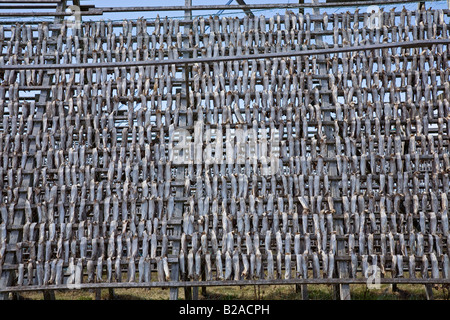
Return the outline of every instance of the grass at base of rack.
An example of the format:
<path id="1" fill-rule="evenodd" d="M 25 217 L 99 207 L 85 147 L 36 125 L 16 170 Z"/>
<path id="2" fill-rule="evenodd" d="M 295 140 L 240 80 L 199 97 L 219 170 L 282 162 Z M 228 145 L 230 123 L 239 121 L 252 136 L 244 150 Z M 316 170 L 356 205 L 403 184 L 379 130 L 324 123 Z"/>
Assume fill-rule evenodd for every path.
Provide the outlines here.
<path id="1" fill-rule="evenodd" d="M 206 287 L 206 296 L 202 295 L 202 291 L 199 287 L 199 300 L 297 300 L 301 299 L 301 293 L 297 293 L 294 285 L 281 285 L 277 286 L 261 285 L 262 286 L 210 287 Z M 366 285 L 356 284 L 350 286 L 352 300 L 426 300 L 425 285 L 411 285 L 407 284 L 397 285 L 397 291 L 394 292 L 391 285 L 381 285 L 380 289 L 368 289 Z M 169 289 L 154 288 L 148 289 L 119 289 L 114 289 L 115 299 L 122 300 L 169 300 Z M 57 300 L 95 300 L 95 290 L 74 290 L 72 291 L 56 291 L 55 296 Z M 314 300 L 333 300 L 334 285 L 308 285 L 308 291 L 309 299 Z M 450 300 L 449 294 L 450 286 L 437 285 L 433 287 L 434 300 Z M 42 300 L 44 295 L 40 292 L 25 292 L 20 294 L 20 299 L 38 300 Z M 101 293 L 101 300 L 109 300 L 109 290 L 103 289 Z M 179 289 L 179 300 L 185 300 L 184 289 Z"/>

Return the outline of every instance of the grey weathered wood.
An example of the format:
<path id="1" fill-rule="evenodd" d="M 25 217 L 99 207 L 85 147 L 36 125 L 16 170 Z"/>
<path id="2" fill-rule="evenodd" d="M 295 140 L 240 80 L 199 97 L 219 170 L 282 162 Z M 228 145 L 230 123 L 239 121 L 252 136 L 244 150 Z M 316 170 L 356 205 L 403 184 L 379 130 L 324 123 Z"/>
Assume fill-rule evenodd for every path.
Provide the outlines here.
<path id="1" fill-rule="evenodd" d="M 236 10 L 243 9 L 248 15 L 248 11 L 252 9 L 271 9 L 281 8 L 292 9 L 306 7 L 317 8 L 324 7 L 322 8 L 341 6 L 363 6 L 368 4 L 363 1 L 354 1 L 352 2 L 344 2 L 310 3 L 305 3 L 297 4 L 293 3 L 275 4 L 249 4 L 243 5 L 240 3 L 237 5 L 216 5 L 176 6 L 146 6 L 124 7 L 99 7 L 91 9 L 86 12 L 83 12 L 84 15 L 102 15 L 103 13 L 114 12 L 125 12 L 148 11 L 181 11 L 186 10 L 190 11 L 195 10 Z M 71 13 L 59 12 L 37 12 L 6 12 L 2 14 L 5 16 L 33 16 L 33 14 L 36 16 L 67 16 Z M 408 0 L 384 0 L 378 5 L 387 4 L 408 3 Z M 52 3 L 55 1 L 44 1 L 40 3 Z M 6 1 L 1 3 L 16 3 L 13 1 Z M 27 3 L 27 1 L 16 1 L 18 2 Z"/>
<path id="2" fill-rule="evenodd" d="M 434 300 L 434 296 L 432 288 L 432 285 L 428 284 L 427 284 L 423 287 L 425 287 L 426 299 L 429 300 Z"/>
<path id="3" fill-rule="evenodd" d="M 176 177 L 177 181 L 184 183 L 185 177 L 185 169 L 182 167 L 178 167 Z M 175 210 L 175 217 L 182 217 L 184 210 L 184 203 L 177 203 Z M 170 291 L 170 300 L 178 300 L 178 288 L 171 288 Z M 176 264 L 172 266 L 172 277 L 177 280 L 179 276 L 179 266 Z M 179 119 L 179 126 L 186 126 L 186 118 L 185 114 L 182 114 Z M 174 243 L 173 254 L 178 255 L 180 250 L 180 242 Z M 182 81 L 181 89 L 181 93 L 185 95 L 187 94 L 188 90 L 186 83 Z M 177 187 L 176 196 L 184 196 L 183 187 Z M 185 10 L 185 19 L 188 19 L 192 17 L 192 12 L 188 10 Z M 185 298 L 190 300 L 190 288 L 185 288 Z M 183 80 L 185 81 L 190 76 L 185 70 L 182 74 L 183 74 Z M 175 232 L 179 235 L 181 235 L 181 227 L 176 227 Z M 186 100 L 182 100 L 182 109 L 186 110 Z M 192 0 L 185 0 L 187 6 L 192 5 Z M 188 33 L 188 29 L 185 26 L 184 33 L 186 34 Z"/>
<path id="4" fill-rule="evenodd" d="M 170 288 L 170 299 L 178 299 L 178 290 L 185 287 L 185 299 L 198 298 L 198 288 L 219 285 L 267 285 L 290 284 L 303 288 L 302 297 L 307 298 L 306 285 L 325 283 L 340 288 L 334 292 L 345 300 L 350 284 L 366 283 L 365 273 L 373 262 L 383 269 L 382 283 L 448 283 L 448 194 L 449 190 L 448 67 L 448 11 L 386 12 L 383 30 L 393 37 L 384 39 L 364 24 L 364 16 L 356 13 L 297 15 L 288 11 L 285 16 L 176 20 L 164 19 L 115 22 L 86 22 L 69 38 L 63 24 L 11 25 L 1 29 L 3 84 L 0 88 L 0 148 L 1 232 L 2 274 L 16 275 L 0 291 L 6 293 L 35 290 L 49 292 L 59 289 Z M 170 136 L 178 129 L 205 134 L 195 151 L 202 154 L 201 164 L 168 163 Z M 241 129 L 254 129 L 277 160 L 281 170 L 277 175 L 264 174 L 262 145 L 256 162 L 250 162 L 249 130 L 242 136 L 232 136 Z M 32 118 L 28 117 L 31 90 L 42 90 Z M 402 14 L 417 18 L 423 25 L 411 25 L 406 39 Z M 216 153 L 228 160 L 244 159 L 243 163 L 206 164 Z M 248 144 L 231 155 L 230 141 Z M 407 270 L 421 271 L 421 277 L 404 278 Z M 183 246 L 185 260 L 178 254 Z M 110 51 L 96 50 L 97 45 Z"/>
<path id="5" fill-rule="evenodd" d="M 12 271 L 4 271 L 1 275 L 0 284 L 0 288 L 4 288 L 11 285 L 14 276 Z M 13 245 L 20 241 L 22 235 L 20 231 L 16 230 L 11 232 L 10 235 L 9 243 Z M 14 216 L 14 224 L 19 225 L 23 225 L 24 214 L 23 210 L 21 210 L 16 212 Z M 27 175 L 23 180 L 22 188 L 29 188 L 32 184 L 32 175 Z M 6 255 L 5 260 L 6 263 L 12 263 L 15 259 L 15 254 L 10 252 Z M 39 101 L 43 103 L 48 99 L 48 91 L 42 91 L 39 97 Z M 34 158 L 28 158 L 26 164 L 26 169 L 31 170 L 34 166 Z M 41 123 L 37 122 L 33 124 L 33 134 L 36 135 L 41 127 Z M 44 108 L 40 107 L 37 107 L 36 114 L 40 118 L 44 112 Z M 29 151 L 33 153 L 36 149 L 36 145 L 34 141 L 30 142 Z M 49 85 L 50 81 L 50 77 L 46 74 L 45 74 L 43 82 L 45 85 Z M 7 294 L 0 294 L 0 300 L 7 300 Z M 25 202 L 26 194 L 22 194 L 21 200 Z"/>
<path id="6" fill-rule="evenodd" d="M 250 280 L 228 281 L 193 281 L 189 282 L 183 281 L 158 282 L 138 283 L 130 283 L 126 282 L 116 283 L 83 283 L 79 285 L 79 290 L 89 289 L 112 288 L 168 288 L 179 287 L 202 286 L 239 286 L 243 285 L 247 286 L 256 285 L 282 285 L 305 284 L 311 285 L 316 284 L 331 284 L 331 285 L 344 283 L 351 284 L 366 284 L 367 280 L 363 278 L 355 279 L 340 279 L 336 278 L 330 279 L 311 279 L 297 279 L 283 280 L 279 279 L 267 280 Z M 423 279 L 419 278 L 415 279 L 401 278 L 382 278 L 379 284 L 388 284 L 392 283 L 403 284 L 448 284 L 448 279 Z M 47 290 L 74 290 L 73 287 L 65 285 L 58 286 L 54 285 L 36 286 L 13 287 L 6 289 L 1 289 L 0 292 L 23 292 Z"/>
<path id="7" fill-rule="evenodd" d="M 336 2 L 304 3 L 299 4 L 293 3 L 267 4 L 248 4 L 244 6 L 242 5 L 213 5 L 177 6 L 161 6 L 157 7 L 153 6 L 141 7 L 102 7 L 96 8 L 106 12 L 118 12 L 141 11 L 171 11 L 194 10 L 223 10 L 256 9 L 271 9 L 282 8 L 291 9 L 303 7 L 316 8 L 321 8 L 343 6 L 364 6 L 368 4 L 364 1 L 354 1 L 350 2 Z M 407 3 L 406 0 L 383 0 L 376 3 L 380 5 L 385 4 L 392 4 Z"/>
<path id="8" fill-rule="evenodd" d="M 109 288 L 108 291 L 108 298 L 109 300 L 113 300 L 116 299 L 116 296 L 113 288 Z"/>
<path id="9" fill-rule="evenodd" d="M 0 3 L 32 3 L 36 4 L 47 3 L 54 3 L 56 4 L 61 2 L 61 0 L 0 0 Z"/>
<path id="10" fill-rule="evenodd" d="M 339 287 L 335 286 L 335 290 L 339 289 L 339 295 L 341 300 L 350 300 L 350 286 L 347 284 L 340 284 Z M 338 276 L 342 278 L 348 277 L 348 273 L 346 270 L 347 266 L 345 262 L 338 262 Z M 333 180 L 331 183 L 331 197 L 340 197 L 340 189 L 337 181 Z M 340 152 L 336 150 L 335 145 L 328 145 L 327 156 L 333 158 Z M 330 127 L 326 127 L 325 132 L 327 139 L 334 139 L 337 133 Z M 339 235 L 343 233 L 343 223 L 341 219 L 336 222 L 336 231 Z M 340 241 L 338 244 L 338 254 L 340 255 L 345 254 L 345 243 Z M 331 163 L 329 168 L 330 174 L 335 176 L 337 173 L 337 167 L 335 163 Z M 322 75 L 327 73 L 327 68 L 325 64 L 319 64 L 319 71 Z M 335 204 L 336 215 L 342 215 L 342 208 L 340 203 Z M 322 99 L 322 103 L 326 108 L 329 103 L 329 96 L 325 95 Z M 331 112 L 324 112 L 324 120 L 331 120 Z M 328 81 L 322 79 L 321 84 L 326 90 L 328 87 Z M 316 40 L 320 44 L 324 41 L 319 35 Z M 320 29 L 320 24 L 315 22 L 315 29 Z M 318 9 L 313 9 L 317 15 L 318 13 Z M 318 3 L 318 0 L 313 0 L 313 3 Z"/>
<path id="11" fill-rule="evenodd" d="M 300 293 L 301 299 L 302 300 L 308 300 L 308 289 L 307 285 L 298 285 L 297 283 L 296 288 L 296 293 Z"/>
<path id="12" fill-rule="evenodd" d="M 401 48 L 407 48 L 428 47 L 441 44 L 446 45 L 450 43 L 449 39 L 428 39 L 426 40 L 405 41 L 396 43 L 383 43 L 364 45 L 342 47 L 338 47 L 323 49 L 316 49 L 300 51 L 282 52 L 262 54 L 252 54 L 248 55 L 206 58 L 202 58 L 203 63 L 226 61 L 258 59 L 279 58 L 285 57 L 306 56 L 318 55 L 332 53 L 337 53 L 363 51 L 368 51 L 378 49 Z M 127 61 L 121 62 L 103 63 L 51 64 L 42 65 L 38 64 L 32 65 L 0 65 L 0 70 L 30 70 L 53 69 L 60 69 L 103 68 L 112 69 L 116 67 L 148 66 L 155 65 L 181 65 L 197 63 L 198 59 L 184 58 L 182 59 L 148 60 L 142 61 Z"/>
<path id="13" fill-rule="evenodd" d="M 56 300 L 54 291 L 45 291 L 43 292 L 44 300 Z"/>

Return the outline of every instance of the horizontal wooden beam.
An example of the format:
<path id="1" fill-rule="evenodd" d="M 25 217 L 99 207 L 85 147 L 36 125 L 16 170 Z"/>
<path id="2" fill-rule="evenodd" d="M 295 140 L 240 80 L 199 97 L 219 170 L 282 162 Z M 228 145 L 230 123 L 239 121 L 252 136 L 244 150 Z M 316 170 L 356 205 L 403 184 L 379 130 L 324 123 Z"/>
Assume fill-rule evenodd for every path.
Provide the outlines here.
<path id="1" fill-rule="evenodd" d="M 222 281 L 181 281 L 159 282 L 137 283 L 124 282 L 110 283 L 89 283 L 56 285 L 52 285 L 36 286 L 38 285 L 8 287 L 1 289 L 0 292 L 21 292 L 30 291 L 53 290 L 95 289 L 116 288 L 171 288 L 175 287 L 218 286 L 235 286 L 268 285 L 283 285 L 306 284 L 312 285 L 317 284 L 362 284 L 373 283 L 370 279 L 362 278 L 342 278 L 338 279 L 336 278 L 328 279 L 330 278 L 312 279 L 288 279 L 284 280 L 280 279 L 268 280 L 244 280 L 234 281 L 230 280 Z M 380 284 L 450 284 L 450 279 L 411 278 L 382 278 L 378 280 Z"/>
<path id="2" fill-rule="evenodd" d="M 330 2 L 326 3 L 322 2 L 318 3 L 278 3 L 266 4 L 228 5 L 206 5 L 184 6 L 159 6 L 113 7 L 97 7 L 105 13 L 109 12 L 156 11 L 179 11 L 190 10 L 194 11 L 201 10 L 234 10 L 269 9 L 286 9 L 309 8 L 329 8 L 351 6 L 351 7 L 366 6 L 372 4 L 365 1 L 346 1 L 342 2 Z M 402 0 L 382 0 L 380 1 L 376 1 L 376 5 L 403 4 L 410 3 L 416 1 Z"/>
<path id="3" fill-rule="evenodd" d="M 34 25 L 31 30 L 38 30 L 36 25 L 42 22 L 47 22 L 50 30 L 58 30 L 62 27 L 60 23 L 54 23 L 46 21 L 35 21 L 37 20 L 27 21 L 23 20 L 19 22 L 22 24 L 29 24 Z M 344 16 L 350 16 L 354 19 L 354 14 L 342 13 L 336 13 L 331 14 L 331 12 L 328 17 L 328 22 L 334 22 L 335 18 L 342 20 Z M 311 14 L 310 19 L 311 22 L 323 22 L 323 15 Z M 187 25 L 191 25 L 194 20 L 200 19 L 197 17 L 192 19 L 179 20 L 179 26 Z M 123 21 L 107 21 L 107 23 L 111 23 L 113 27 L 123 27 Z M 6 25 L 5 30 L 10 30 L 9 26 L 11 25 L 11 21 L 4 21 L 0 21 L 0 25 Z M 155 26 L 155 19 L 150 19 L 146 21 L 146 26 Z M 364 14 L 359 13 L 357 17 L 359 21 L 364 21 Z M 440 9 L 444 15 L 449 15 L 450 11 L 449 9 Z M 129 21 L 134 27 L 139 19 L 130 19 Z M 244 20 L 244 18 L 233 17 L 233 19 L 237 19 L 241 24 Z M 397 11 L 392 14 L 397 17 L 401 15 L 401 11 Z M 82 5 L 81 8 L 85 7 L 88 8 L 95 8 L 89 5 Z M 266 17 L 264 22 L 268 23 L 271 19 L 270 17 Z M 283 21 L 285 20 L 285 15 L 280 15 L 280 20 Z M 412 11 L 411 14 L 414 18 L 416 15 L 416 11 Z M 208 19 L 204 19 L 206 20 L 206 25 L 208 25 Z M 98 21 L 91 21 L 92 23 L 96 23 Z M 174 18 L 167 17 L 169 20 Z M 160 22 L 165 20 L 164 19 L 160 19 Z M 311 35 L 313 34 L 313 30 L 311 30 Z"/>
<path id="4" fill-rule="evenodd" d="M 311 3 L 286 3 L 264 4 L 250 4 L 244 5 L 240 4 L 236 5 L 206 5 L 184 6 L 145 6 L 123 7 L 99 7 L 86 12 L 82 12 L 83 15 L 89 14 L 92 15 L 102 15 L 105 13 L 130 12 L 156 12 L 179 11 L 222 10 L 242 10 L 252 17 L 251 9 L 286 9 L 309 8 L 323 8 L 368 6 L 370 4 L 366 1 L 343 1 L 345 2 Z M 0 12 L 0 16 L 70 16 L 72 13 L 64 12 Z M 385 0 L 381 1 L 377 1 L 376 5 L 403 4 L 410 3 L 412 2 L 408 0 Z M 34 1 L 6 1 L 0 0 L 0 3 L 31 3 Z M 48 0 L 44 1 L 39 1 L 39 3 L 59 3 L 60 1 L 56 0 L 55 1 Z"/>
<path id="5" fill-rule="evenodd" d="M 62 2 L 62 0 L 0 0 L 0 4 L 3 3 L 31 3 L 35 4 L 46 3 L 54 3 L 56 4 Z"/>
<path id="6" fill-rule="evenodd" d="M 359 51 L 395 48 L 408 48 L 427 47 L 440 44 L 445 45 L 450 45 L 450 39 L 431 39 L 429 40 L 420 40 L 389 43 L 384 43 L 342 47 L 334 47 L 323 49 L 318 49 L 260 54 L 244 55 L 226 56 L 199 58 L 176 59 L 156 60 L 134 61 L 102 63 L 57 64 L 14 65 L 1 65 L 0 70 L 45 70 L 49 69 L 102 68 L 107 68 L 112 69 L 116 67 L 151 66 L 152 65 L 183 65 L 199 63 L 237 61 L 256 59 L 262 59 L 279 58 L 295 56 L 306 56 L 336 53 Z"/>
<path id="7" fill-rule="evenodd" d="M 33 11 L 28 11 L 24 12 L 0 12 L 0 17 L 37 17 L 58 16 L 71 16 L 74 14 L 71 12 L 53 12 Z M 103 15 L 102 11 L 98 9 L 93 8 L 86 11 L 81 11 L 81 14 L 85 16 L 86 15 Z"/>

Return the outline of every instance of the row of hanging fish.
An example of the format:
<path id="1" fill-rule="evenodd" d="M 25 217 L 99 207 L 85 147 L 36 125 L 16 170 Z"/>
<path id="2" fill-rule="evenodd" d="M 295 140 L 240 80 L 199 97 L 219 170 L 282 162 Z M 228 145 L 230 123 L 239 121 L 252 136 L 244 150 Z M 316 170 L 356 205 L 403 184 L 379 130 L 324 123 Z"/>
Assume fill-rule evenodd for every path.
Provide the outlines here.
<path id="1" fill-rule="evenodd" d="M 201 56 L 213 56 L 224 55 L 226 49 L 229 55 L 238 55 L 249 54 L 255 46 L 269 50 L 275 50 L 279 52 L 284 48 L 299 50 L 313 39 L 309 30 L 296 32 L 290 27 L 296 25 L 297 15 L 290 13 L 284 17 L 292 17 L 293 23 L 289 19 L 285 19 L 284 25 L 286 29 L 280 30 L 281 23 L 280 16 L 276 18 L 279 29 L 276 36 L 271 36 L 274 22 L 273 18 L 266 20 L 264 16 L 256 17 L 252 32 L 244 31 L 244 34 L 232 28 L 223 34 L 225 38 L 219 32 L 216 37 L 202 31 L 203 41 L 199 40 L 198 25 L 195 18 L 187 40 L 183 39 L 183 34 L 175 22 L 177 33 L 172 42 L 170 34 L 164 37 L 159 31 L 149 34 L 143 26 L 143 20 L 139 20 L 134 30 L 131 21 L 124 21 L 122 34 L 116 39 L 116 31 L 111 22 L 84 23 L 85 35 L 68 35 L 65 24 L 61 30 L 54 30 L 50 31 L 47 24 L 38 25 L 37 30 L 33 30 L 31 26 L 12 26 L 8 31 L 0 30 L 1 47 L 6 46 L 6 53 L 0 57 L 0 64 L 40 63 L 48 59 L 55 63 L 75 63 L 105 61 L 117 61 L 154 59 L 158 56 L 162 60 L 165 54 L 168 58 L 177 59 L 180 55 L 179 50 L 190 49 L 196 58 L 202 51 Z M 432 13 L 428 11 L 414 13 L 420 18 L 415 20 L 416 25 L 410 31 L 407 25 L 403 34 L 402 28 L 403 22 L 398 25 L 399 30 L 397 35 L 397 25 L 392 22 L 392 43 L 402 39 L 407 41 L 417 39 L 427 39 L 440 37 L 447 38 L 446 24 L 442 10 L 437 10 Z M 381 33 L 380 29 L 373 30 L 367 27 L 367 22 L 360 39 L 358 34 L 352 34 L 357 28 L 350 28 L 337 25 L 339 14 L 334 14 L 333 41 L 336 46 L 342 40 L 344 44 L 371 42 L 375 37 L 375 42 L 381 42 L 382 33 L 384 39 L 389 39 L 389 31 L 386 26 Z M 41 84 L 43 71 L 38 72 L 38 80 L 35 71 L 20 72 L 28 84 L 33 83 Z M 17 72 L 7 70 L 5 79 L 10 80 L 16 76 Z M 303 14 L 298 14 L 300 22 L 306 21 L 308 27 L 311 23 L 310 19 L 303 20 Z M 258 26 L 264 27 L 267 22 L 269 26 L 269 31 L 258 31 Z M 340 23 L 346 25 L 347 18 L 342 14 Z M 324 13 L 323 26 L 328 25 L 327 16 Z M 56 55 L 50 51 L 51 46 L 56 45 Z M 166 54 L 156 53 L 156 50 L 167 50 Z M 236 25 L 236 19 L 230 19 L 231 23 Z M 136 40 L 137 50 L 132 48 Z M 397 55 L 394 60 L 398 61 L 401 57 Z M 424 35 L 425 25 L 427 26 L 426 36 Z M 253 44 L 252 34 L 257 42 Z M 241 22 L 245 25 L 247 17 Z M 159 30 L 158 22 L 156 26 L 155 30 Z M 159 39 L 159 48 L 155 47 Z M 404 22 L 404 15 L 399 19 Z M 52 34 L 59 31 L 59 36 Z M 205 27 L 200 24 L 200 30 Z M 284 44 L 280 43 L 284 37 Z M 133 29 L 136 35 L 132 34 Z M 169 28 L 165 28 L 168 33 Z"/>
<path id="2" fill-rule="evenodd" d="M 207 197 L 195 200 L 192 196 L 187 202 L 182 217 L 183 231 L 191 235 L 197 228 L 207 233 L 212 229 L 218 235 L 220 228 L 224 234 L 233 230 L 241 235 L 250 231 L 263 234 L 268 230 L 297 233 L 301 231 L 305 233 L 320 229 L 325 235 L 333 232 L 335 228 L 333 222 L 336 218 L 334 206 L 342 202 L 343 218 L 345 233 L 381 232 L 385 233 L 389 231 L 410 233 L 416 231 L 423 233 L 448 235 L 449 229 L 448 221 L 447 196 L 443 192 L 440 203 L 434 192 L 430 200 L 426 195 L 420 199 L 416 195 L 403 199 L 399 196 L 391 198 L 383 196 L 376 203 L 374 197 L 354 196 L 350 198 L 343 196 L 335 202 L 330 196 L 327 206 L 322 196 L 312 197 L 299 197 L 297 202 L 289 195 L 289 204 L 283 204 L 283 197 L 278 197 L 275 203 L 273 193 L 266 198 L 250 196 L 247 202 L 242 198 L 227 200 L 211 200 Z M 14 203 L 0 206 L 2 228 L 12 227 L 14 215 L 17 210 L 25 210 L 25 223 L 23 227 L 24 236 L 31 233 L 31 240 L 36 237 L 39 229 L 41 241 L 48 239 L 54 241 L 57 233 L 64 233 L 66 226 L 71 231 L 75 224 L 79 229 L 84 221 L 89 220 L 96 225 L 97 235 L 101 226 L 103 236 L 121 227 L 122 233 L 131 230 L 133 234 L 141 236 L 143 231 L 150 233 L 166 234 L 167 226 L 175 223 L 175 196 L 163 201 L 159 198 L 121 200 L 115 195 L 106 197 L 104 201 L 80 199 L 76 199 L 64 205 L 61 200 L 54 201 L 55 194 L 48 201 L 38 198 L 35 206 L 27 198 L 23 206 Z M 299 214 L 298 206 L 302 208 Z M 2 239 L 6 240 L 6 233 Z"/>
<path id="3" fill-rule="evenodd" d="M 449 70 L 445 46 L 439 45 L 427 49 L 407 48 L 267 59 L 203 63 L 202 58 L 320 48 L 319 35 L 331 47 L 447 37 L 447 14 L 441 10 L 383 12 L 383 28 L 369 29 L 368 14 L 301 15 L 288 12 L 283 16 L 246 18 L 195 18 L 184 31 L 185 21 L 165 19 L 112 22 L 84 22 L 80 31 L 63 25 L 40 24 L 0 27 L 0 64 L 87 63 L 158 59 L 180 59 L 187 54 L 199 60 L 185 69 L 175 65 L 54 70 L 4 70 L 0 94 L 0 269 L 17 274 L 13 285 L 78 284 L 88 282 L 141 282 L 160 281 L 337 278 L 343 261 L 350 278 L 371 276 L 375 265 L 385 277 L 416 277 L 449 279 L 450 231 L 448 222 L 450 105 Z M 193 157 L 179 164 L 174 157 L 181 151 L 174 146 L 182 138 L 195 143 L 182 151 Z M 272 154 L 275 173 L 264 167 Z M 28 90 L 43 90 L 37 100 L 29 95 Z M 17 242 L 13 242 L 12 232 L 20 233 Z M 179 267 L 179 278 L 174 278 L 174 268 Z M 48 86 L 42 80 L 51 77 Z M 23 222 L 16 219 L 23 212 Z"/>
<path id="4" fill-rule="evenodd" d="M 205 281 L 218 280 L 235 280 L 264 279 L 268 280 L 279 279 L 331 279 L 335 277 L 337 272 L 335 256 L 333 252 L 286 254 L 269 250 L 264 257 L 259 251 L 250 254 L 240 253 L 236 250 L 231 254 L 227 251 L 224 255 L 218 250 L 218 254 L 213 255 L 209 253 L 202 254 L 200 249 L 194 254 L 191 249 L 188 254 L 181 252 L 179 259 L 181 279 L 186 281 L 190 279 L 199 281 L 204 276 Z M 96 282 L 157 282 L 171 281 L 168 259 L 157 257 L 153 264 L 149 258 L 130 259 L 114 258 L 87 260 L 80 258 L 76 259 L 72 257 L 67 264 L 61 259 L 55 259 L 45 262 L 38 261 L 19 264 L 17 272 L 17 285 L 73 285 Z M 388 271 L 394 276 L 413 279 L 417 278 L 450 279 L 450 265 L 447 253 L 439 259 L 434 252 L 418 258 L 413 255 L 395 255 L 388 258 L 383 255 L 361 255 L 359 259 L 356 254 L 352 252 L 348 268 L 350 278 L 364 277 L 369 279 L 379 272 L 384 277 Z M 157 274 L 156 278 L 152 280 L 152 272 Z"/>
<path id="5" fill-rule="evenodd" d="M 55 35 L 47 23 L 38 26 L 37 30 L 31 26 L 12 26 L 6 30 L 0 30 L 0 39 L 5 41 L 5 33 L 9 33 L 11 43 L 6 44 L 8 54 L 19 53 L 19 42 L 24 43 L 28 52 L 28 58 L 33 58 L 33 47 L 36 42 L 38 52 L 42 51 L 47 54 L 49 44 L 55 43 L 58 52 L 62 53 L 66 47 L 72 51 L 72 41 L 75 47 L 75 53 L 79 49 L 89 53 L 101 50 L 103 41 L 108 43 L 107 50 L 115 51 L 116 42 L 123 49 L 132 47 L 133 40 L 137 42 L 139 48 L 152 49 L 176 46 L 181 50 L 184 39 L 191 49 L 195 47 L 202 48 L 214 42 L 217 37 L 220 42 L 230 43 L 237 48 L 247 45 L 264 47 L 267 43 L 280 45 L 283 37 L 285 44 L 293 45 L 295 39 L 298 44 L 308 43 L 314 36 L 312 25 L 318 22 L 322 24 L 325 34 L 333 35 L 334 44 L 338 44 L 340 35 L 344 41 L 362 42 L 375 38 L 377 42 L 382 42 L 381 36 L 387 37 L 389 28 L 393 30 L 393 36 L 397 37 L 397 31 L 400 38 L 407 37 L 435 38 L 441 35 L 447 36 L 446 23 L 446 14 L 441 10 L 408 11 L 404 10 L 396 16 L 395 12 L 377 14 L 380 24 L 384 28 L 372 28 L 370 22 L 373 18 L 367 14 L 360 14 L 356 12 L 352 15 L 345 13 L 329 15 L 325 13 L 320 16 L 315 16 L 287 11 L 284 16 L 277 15 L 269 18 L 262 15 L 251 18 L 247 16 L 241 19 L 229 17 L 194 18 L 186 31 L 184 26 L 180 26 L 180 21 L 176 19 L 162 19 L 158 18 L 152 22 L 140 19 L 135 22 L 127 21 L 117 24 L 110 21 L 85 22 L 82 29 L 71 29 L 64 22 L 58 31 L 59 35 Z M 68 43 L 63 42 L 67 39 Z"/>

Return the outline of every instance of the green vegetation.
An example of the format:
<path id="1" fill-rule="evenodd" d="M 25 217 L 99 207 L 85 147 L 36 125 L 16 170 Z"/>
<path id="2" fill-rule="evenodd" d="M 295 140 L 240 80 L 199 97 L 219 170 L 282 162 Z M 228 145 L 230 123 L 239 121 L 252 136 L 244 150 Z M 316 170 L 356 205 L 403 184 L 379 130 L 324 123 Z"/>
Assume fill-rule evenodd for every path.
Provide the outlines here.
<path id="1" fill-rule="evenodd" d="M 262 285 L 264 286 L 206 287 L 206 296 L 202 295 L 202 290 L 199 288 L 199 300 L 242 300 L 246 299 L 251 300 L 296 300 L 301 299 L 300 293 L 297 293 L 294 285 L 286 285 L 272 286 Z M 351 285 L 352 300 L 426 300 L 425 289 L 424 285 L 412 285 L 406 284 L 398 285 L 395 293 L 390 285 L 381 285 L 381 289 L 368 289 L 366 285 Z M 169 289 L 152 288 L 150 289 L 114 289 L 115 299 L 128 300 L 165 300 L 169 299 Z M 95 290 L 73 290 L 71 291 L 55 291 L 56 300 L 95 300 Z M 329 300 L 333 299 L 334 286 L 330 285 L 308 285 L 309 300 Z M 434 300 L 450 300 L 450 286 L 437 285 L 433 287 Z M 44 298 L 42 292 L 27 292 L 20 294 L 20 298 L 27 299 L 40 300 Z M 110 298 L 108 290 L 104 289 L 101 293 L 101 299 L 105 300 Z M 179 299 L 184 300 L 184 290 L 180 289 Z"/>

